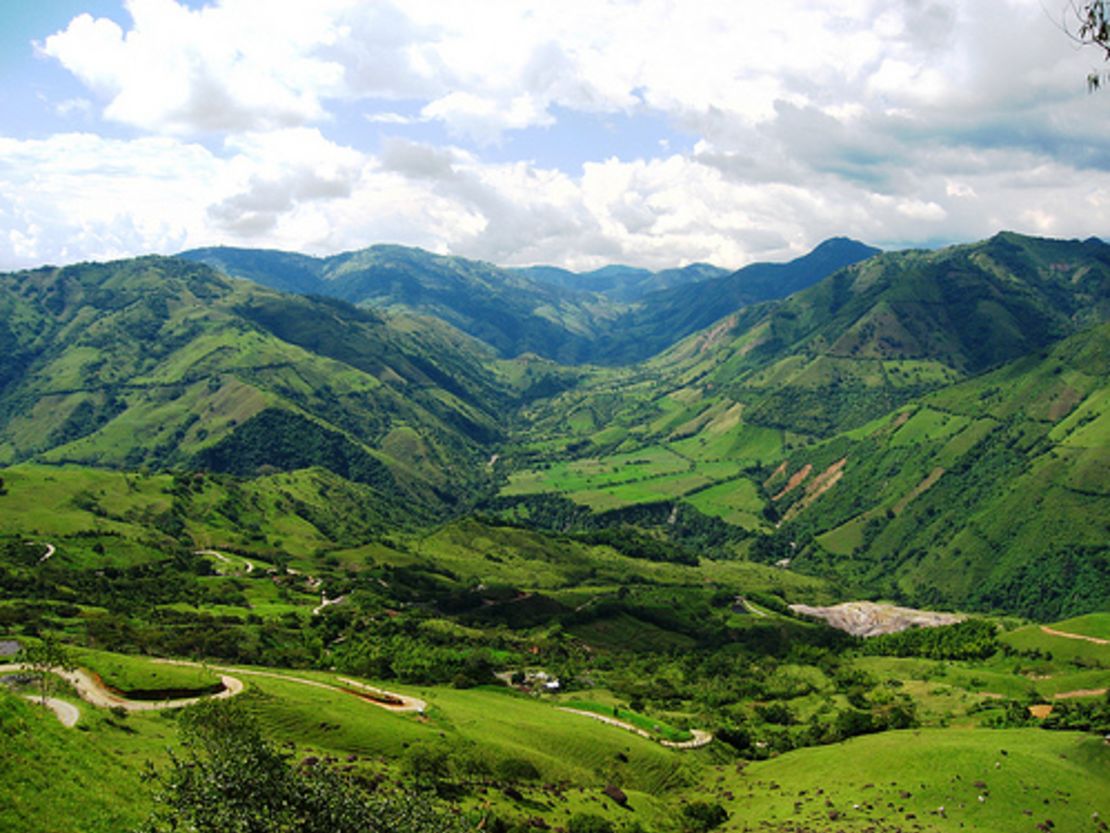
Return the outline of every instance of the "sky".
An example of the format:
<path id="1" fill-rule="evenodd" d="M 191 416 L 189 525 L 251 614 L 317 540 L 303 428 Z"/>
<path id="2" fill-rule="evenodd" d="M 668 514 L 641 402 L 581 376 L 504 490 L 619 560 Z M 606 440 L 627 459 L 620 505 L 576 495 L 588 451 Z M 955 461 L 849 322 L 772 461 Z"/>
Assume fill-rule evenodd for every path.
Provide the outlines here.
<path id="1" fill-rule="evenodd" d="M 726 267 L 798 257 L 829 236 L 846 235 L 888 249 L 984 239 L 1002 229 L 1055 237 L 1105 236 L 1110 228 L 1110 89 L 1087 93 L 1087 73 L 1104 68 L 1101 55 L 1072 43 L 1063 29 L 1067 0 L 775 0 L 312 0 L 4 0 L 0 16 L 0 270 L 177 251 L 205 245 L 264 247 L 328 255 L 388 241 L 507 265 L 552 264 L 581 271 L 616 262 L 656 269 L 704 261 Z"/>

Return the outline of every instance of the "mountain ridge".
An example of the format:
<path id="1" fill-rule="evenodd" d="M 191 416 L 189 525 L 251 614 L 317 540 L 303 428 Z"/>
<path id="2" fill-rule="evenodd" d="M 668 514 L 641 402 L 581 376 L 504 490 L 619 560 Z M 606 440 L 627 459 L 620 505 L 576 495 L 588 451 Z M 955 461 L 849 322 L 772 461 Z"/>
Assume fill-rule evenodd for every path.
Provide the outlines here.
<path id="1" fill-rule="evenodd" d="M 781 296 L 825 277 L 830 271 L 879 251 L 844 238 L 834 238 L 816 247 L 813 252 L 785 264 L 753 264 L 733 273 L 703 264 L 656 272 L 615 265 L 574 277 L 554 267 L 504 269 L 485 262 L 432 254 L 418 248 L 387 244 L 321 258 L 276 251 L 219 247 L 185 251 L 179 256 L 285 291 L 330 296 L 365 306 L 377 306 L 433 315 L 492 346 L 506 359 L 530 352 L 565 363 L 621 364 L 642 360 L 745 304 Z"/>

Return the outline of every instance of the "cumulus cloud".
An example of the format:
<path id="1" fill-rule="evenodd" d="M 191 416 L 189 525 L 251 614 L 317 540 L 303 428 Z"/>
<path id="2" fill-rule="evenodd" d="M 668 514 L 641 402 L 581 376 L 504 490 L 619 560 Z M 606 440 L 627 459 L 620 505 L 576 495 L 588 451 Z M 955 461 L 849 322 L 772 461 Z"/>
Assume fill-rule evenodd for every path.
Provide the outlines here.
<path id="1" fill-rule="evenodd" d="M 314 54 L 317 49 L 335 42 L 342 33 L 327 13 L 327 4 L 302 4 L 273 4 L 247 0 L 230 0 L 195 12 L 171 0 L 127 0 L 132 25 L 126 33 L 115 21 L 83 14 L 73 19 L 65 30 L 47 37 L 39 47 L 41 54 L 56 60 L 107 101 L 105 117 L 141 128 L 178 134 L 276 128 L 308 123 L 324 117 L 322 98 L 337 89 L 344 75 L 343 67 Z"/>
<path id="2" fill-rule="evenodd" d="M 129 141 L 72 133 L 37 141 L 0 139 L 0 258 L 8 265 L 230 241 L 320 252 L 390 240 L 507 263 L 547 262 L 585 267 L 618 260 L 655 267 L 703 259 L 729 266 L 799 254 L 829 235 L 850 234 L 880 245 L 971 239 L 1005 228 L 1075 236 L 1103 233 L 1110 218 L 1110 110 L 1083 91 L 1089 59 L 1073 51 L 1037 0 L 974 4 L 945 0 L 836 0 L 724 5 L 706 0 L 566 0 L 558 5 L 527 0 L 319 0 L 313 3 L 218 0 L 196 10 L 173 0 L 127 0 L 119 21 L 82 14 L 38 44 L 39 54 L 62 65 L 86 86 L 88 95 L 52 107 L 91 126 L 90 108 L 138 135 Z M 673 134 L 639 143 L 636 157 L 600 157 L 576 143 L 561 121 L 568 112 L 580 121 L 620 114 L 629 131 L 664 122 Z M 546 134 L 577 162 L 562 167 L 536 162 L 528 141 Z"/>
<path id="3" fill-rule="evenodd" d="M 243 182 L 235 192 L 207 209 L 208 217 L 217 229 L 233 235 L 248 238 L 256 237 L 274 229 L 281 218 L 303 204 L 349 197 L 361 174 L 363 159 L 356 151 L 331 143 L 316 129 L 300 128 L 261 134 L 250 134 L 229 139 L 227 146 L 236 152 L 229 177 Z"/>

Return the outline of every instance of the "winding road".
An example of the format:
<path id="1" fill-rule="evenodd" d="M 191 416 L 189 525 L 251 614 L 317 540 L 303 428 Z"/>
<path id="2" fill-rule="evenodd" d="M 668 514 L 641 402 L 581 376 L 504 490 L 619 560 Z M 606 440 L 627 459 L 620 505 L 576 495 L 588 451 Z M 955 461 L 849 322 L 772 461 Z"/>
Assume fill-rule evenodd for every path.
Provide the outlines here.
<path id="1" fill-rule="evenodd" d="M 627 722 L 593 712 L 566 707 L 556 707 L 561 711 L 593 719 L 608 725 L 623 729 L 634 733 L 649 740 L 654 740 L 666 747 L 676 749 L 693 749 L 708 745 L 713 739 L 713 735 L 707 731 L 695 729 L 689 730 L 693 737 L 687 741 L 673 741 L 661 740 L 647 731 Z"/>
<path id="2" fill-rule="evenodd" d="M 227 674 L 220 677 L 224 689 L 212 695 L 152 701 L 126 699 L 116 694 L 104 684 L 99 678 L 80 668 L 68 671 L 60 667 L 55 667 L 50 671 L 72 685 L 79 697 L 94 706 L 102 708 L 122 708 L 128 712 L 154 711 L 186 707 L 207 699 L 226 699 L 241 693 L 244 687 L 240 680 Z M 0 673 L 30 671 L 29 666 L 18 663 L 0 665 Z"/>
<path id="3" fill-rule="evenodd" d="M 244 685 L 237 675 L 262 677 L 309 686 L 358 697 L 369 704 L 397 713 L 423 713 L 428 705 L 421 699 L 384 690 L 348 678 L 340 678 L 341 686 L 275 672 L 219 666 L 206 666 L 221 673 L 220 678 L 223 689 L 215 694 L 193 697 L 152 701 L 128 699 L 113 692 L 96 676 L 79 667 L 71 671 L 56 666 L 50 671 L 70 684 L 81 699 L 98 708 L 121 708 L 129 712 L 142 712 L 181 708 L 207 700 L 227 699 L 242 693 Z M 65 726 L 74 726 L 79 718 L 79 710 L 69 702 L 48 697 L 46 705 L 54 711 Z M 0 664 L 0 673 L 29 672 L 29 667 L 21 663 Z M 153 662 L 202 668 L 200 663 L 188 661 L 151 658 Z M 41 696 L 28 695 L 29 699 L 41 703 Z"/>
<path id="4" fill-rule="evenodd" d="M 80 716 L 80 712 L 77 707 L 63 700 L 51 697 L 45 698 L 45 703 L 41 696 L 29 694 L 24 697 L 38 705 L 43 705 L 53 711 L 63 725 L 68 728 L 75 726 Z"/>
<path id="5" fill-rule="evenodd" d="M 359 688 L 378 697 L 366 697 L 350 689 L 315 680 L 269 671 L 227 666 L 219 666 L 207 665 L 209 669 L 237 674 L 274 679 L 357 696 L 382 708 L 396 712 L 413 712 L 422 713 L 427 707 L 427 703 L 421 699 L 384 690 L 345 678 L 339 678 L 340 682 Z M 181 660 L 153 659 L 152 662 L 197 667 L 202 667 L 200 663 Z"/>
<path id="6" fill-rule="evenodd" d="M 193 552 L 196 555 L 200 555 L 213 557 L 225 564 L 234 567 L 236 562 L 232 558 L 218 551 L 210 549 L 204 549 Z M 255 565 L 248 559 L 240 557 L 246 573 L 250 573 L 254 571 Z"/>

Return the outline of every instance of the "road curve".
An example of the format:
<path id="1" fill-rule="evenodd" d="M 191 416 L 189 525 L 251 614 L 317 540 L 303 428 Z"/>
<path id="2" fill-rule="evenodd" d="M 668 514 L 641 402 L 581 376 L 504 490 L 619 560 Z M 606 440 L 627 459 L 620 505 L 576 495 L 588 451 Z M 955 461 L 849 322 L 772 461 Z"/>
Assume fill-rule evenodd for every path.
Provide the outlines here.
<path id="1" fill-rule="evenodd" d="M 200 555 L 213 557 L 230 567 L 235 567 L 235 561 L 226 555 L 218 551 L 211 549 L 202 549 L 194 552 L 194 555 Z M 242 562 L 246 573 L 252 573 L 256 566 L 249 560 L 240 556 Z"/>
<path id="2" fill-rule="evenodd" d="M 274 679 L 357 696 L 365 701 L 382 708 L 399 713 L 411 712 L 422 713 L 427 709 L 427 703 L 421 699 L 381 689 L 353 680 L 340 677 L 340 682 L 364 692 L 319 681 L 276 672 L 227 666 L 207 665 L 212 670 L 232 672 L 236 674 Z M 158 663 L 192 666 L 200 666 L 200 663 L 182 660 L 154 659 Z"/>
<path id="3" fill-rule="evenodd" d="M 556 707 L 561 711 L 590 718 L 606 724 L 632 732 L 646 739 L 655 741 L 666 747 L 676 749 L 689 749 L 698 748 L 709 744 L 713 739 L 713 735 L 703 730 L 689 730 L 693 736 L 689 741 L 675 741 L 661 740 L 647 731 L 627 722 L 593 712 L 566 707 Z"/>
<path id="4" fill-rule="evenodd" d="M 39 563 L 46 562 L 55 554 L 56 550 L 55 546 L 46 542 L 39 542 L 29 541 L 25 543 L 29 546 L 42 546 L 46 548 L 45 553 L 38 559 Z"/>
<path id="5" fill-rule="evenodd" d="M 92 705 L 102 708 L 122 708 L 128 712 L 153 711 L 186 707 L 207 699 L 226 699 L 241 693 L 244 687 L 239 679 L 226 675 L 220 676 L 224 689 L 216 694 L 195 697 L 150 701 L 131 700 L 115 694 L 96 677 L 79 668 L 69 671 L 56 666 L 50 671 L 70 684 L 81 698 Z M 0 673 L 9 672 L 26 672 L 30 670 L 28 666 L 20 663 L 0 665 Z"/>
<path id="6" fill-rule="evenodd" d="M 61 723 L 68 728 L 75 726 L 80 716 L 80 712 L 77 707 L 63 700 L 51 697 L 47 697 L 44 702 L 42 697 L 38 695 L 26 694 L 25 698 L 38 705 L 43 705 L 53 711 Z"/>
<path id="7" fill-rule="evenodd" d="M 233 668 L 221 665 L 207 665 L 210 670 L 221 672 L 220 679 L 224 690 L 214 694 L 170 700 L 131 700 L 114 693 L 94 675 L 82 669 L 65 670 L 56 667 L 50 671 L 70 684 L 82 700 L 101 709 L 123 709 L 130 712 L 153 712 L 168 709 L 178 709 L 207 700 L 226 700 L 243 691 L 243 681 L 233 674 L 258 676 L 356 696 L 361 700 L 391 712 L 424 714 L 428 704 L 417 697 L 376 688 L 356 680 L 340 678 L 341 686 L 276 672 Z M 0 665 L 0 673 L 27 672 L 30 668 L 22 663 L 14 662 Z M 170 665 L 186 665 L 201 669 L 201 663 L 184 660 L 151 659 L 152 661 Z M 65 724 L 59 708 L 66 705 L 73 710 L 73 723 L 77 722 L 77 708 L 58 700 L 59 707 L 54 707 L 48 700 L 48 704 Z"/>

